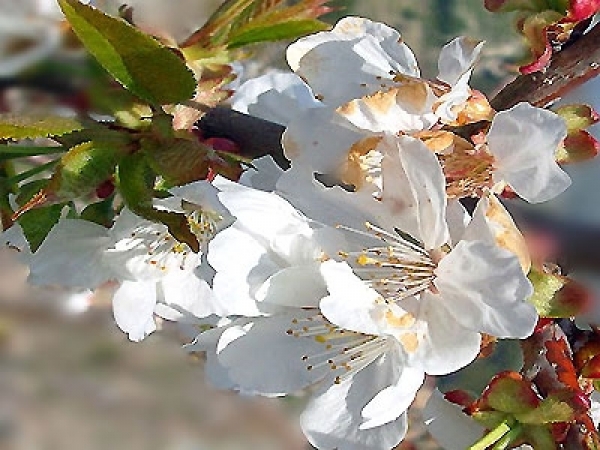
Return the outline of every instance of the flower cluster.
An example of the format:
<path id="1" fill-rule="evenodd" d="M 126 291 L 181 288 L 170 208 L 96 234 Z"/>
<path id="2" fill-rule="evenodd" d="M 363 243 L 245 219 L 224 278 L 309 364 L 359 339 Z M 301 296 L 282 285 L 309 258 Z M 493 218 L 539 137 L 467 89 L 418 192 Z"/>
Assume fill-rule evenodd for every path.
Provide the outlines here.
<path id="1" fill-rule="evenodd" d="M 295 74 L 271 74 L 243 86 L 234 98 L 235 108 L 287 125 L 282 142 L 291 167 L 266 179 L 262 166 L 248 177 L 250 187 L 219 185 L 219 199 L 237 220 L 209 244 L 208 260 L 217 272 L 212 286 L 216 296 L 244 301 L 244 307 L 230 313 L 243 316 L 199 336 L 190 349 L 208 352 L 208 374 L 215 384 L 261 395 L 284 395 L 309 386 L 317 386 L 301 418 L 304 432 L 315 447 L 329 449 L 392 448 L 402 440 L 406 431 L 406 412 L 426 374 L 444 375 L 470 364 L 479 354 L 483 338 L 525 338 L 532 333 L 538 315 L 528 300 L 533 290 L 526 276 L 531 264 L 523 238 L 496 195 L 508 189 L 529 202 L 544 202 L 566 189 L 571 181 L 555 162 L 555 153 L 566 133 L 564 121 L 553 113 L 524 104 L 496 114 L 481 94 L 468 87 L 469 77 L 483 45 L 461 37 L 446 45 L 439 56 L 439 73 L 434 81 L 422 78 L 413 54 L 394 29 L 362 18 L 345 18 L 333 30 L 298 40 L 287 49 L 288 61 Z M 461 127 L 483 120 L 490 124 L 472 136 L 459 135 Z M 480 199 L 470 216 L 458 200 L 467 196 Z"/>
<path id="2" fill-rule="evenodd" d="M 393 449 L 407 432 L 407 411 L 427 375 L 445 375 L 471 364 L 490 340 L 530 337 L 538 320 L 528 276 L 532 263 L 524 239 L 497 195 L 509 193 L 530 202 L 545 202 L 565 190 L 571 182 L 554 157 L 567 132 L 563 118 L 523 102 L 506 111 L 495 112 L 482 94 L 469 87 L 469 79 L 483 44 L 459 37 L 441 49 L 436 79 L 422 78 L 415 57 L 396 30 L 360 17 L 342 19 L 333 29 L 303 38 L 288 47 L 287 58 L 293 73 L 265 75 L 242 86 L 234 98 L 234 108 L 286 125 L 282 143 L 291 167 L 283 171 L 268 158 L 256 160 L 237 182 L 218 177 L 171 189 L 168 198 L 155 200 L 154 209 L 183 217 L 199 248 L 177 240 L 166 225 L 143 219 L 124 207 L 110 229 L 78 219 L 62 218 L 28 260 L 32 282 L 94 289 L 111 282 L 114 289 L 113 304 L 116 323 L 135 342 L 156 330 L 156 316 L 166 320 L 196 322 L 202 319 L 218 324 L 198 335 L 187 350 L 206 352 L 208 377 L 215 385 L 252 394 L 281 397 L 311 387 L 311 397 L 300 419 L 309 442 L 319 449 Z M 466 198 L 477 202 L 470 214 L 460 201 Z"/>

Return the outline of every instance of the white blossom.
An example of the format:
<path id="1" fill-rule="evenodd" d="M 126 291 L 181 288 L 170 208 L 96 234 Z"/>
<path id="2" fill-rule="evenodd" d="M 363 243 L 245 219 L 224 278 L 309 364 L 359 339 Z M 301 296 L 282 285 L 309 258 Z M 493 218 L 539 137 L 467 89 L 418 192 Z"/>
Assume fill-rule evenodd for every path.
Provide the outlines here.
<path id="1" fill-rule="evenodd" d="M 113 310 L 117 325 L 135 341 L 141 340 L 156 329 L 154 314 L 168 320 L 186 320 L 216 313 L 210 288 L 206 282 L 197 275 L 201 262 L 201 254 L 193 252 L 189 246 L 174 239 L 165 225 L 144 219 L 124 208 L 110 229 L 84 220 L 63 218 L 53 228 L 32 258 L 30 264 L 30 282 L 37 284 L 57 284 L 65 286 L 94 289 L 110 281 L 117 281 L 118 285 L 113 296 Z M 218 205 L 209 210 L 201 208 L 210 208 L 211 188 L 207 182 L 199 182 L 194 184 L 173 190 L 178 196 L 158 204 L 165 208 L 169 203 L 186 211 L 190 228 L 203 246 L 217 232 L 224 209 Z"/>

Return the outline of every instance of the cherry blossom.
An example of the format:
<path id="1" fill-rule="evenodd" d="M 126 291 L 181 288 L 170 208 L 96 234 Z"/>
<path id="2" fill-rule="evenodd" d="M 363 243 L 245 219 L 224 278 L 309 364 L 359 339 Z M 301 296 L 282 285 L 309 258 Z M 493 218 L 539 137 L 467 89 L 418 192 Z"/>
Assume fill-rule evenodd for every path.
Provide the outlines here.
<path id="1" fill-rule="evenodd" d="M 173 238 L 165 225 L 141 218 L 124 208 L 110 229 L 84 220 L 64 218 L 54 227 L 30 261 L 30 281 L 34 284 L 56 284 L 72 287 L 95 289 L 111 281 L 119 282 L 113 296 L 113 310 L 117 325 L 128 334 L 131 340 L 139 341 L 156 329 L 154 314 L 168 320 L 186 320 L 215 313 L 210 286 L 195 273 L 201 264 L 201 255 L 192 251 L 187 244 L 181 243 Z M 173 189 L 177 196 L 157 204 L 163 208 L 176 205 L 180 208 L 186 210 L 190 229 L 204 245 L 217 231 L 223 218 L 221 214 L 224 210 L 218 205 L 212 209 L 206 209 L 210 204 L 210 184 L 202 181 L 189 186 Z"/>

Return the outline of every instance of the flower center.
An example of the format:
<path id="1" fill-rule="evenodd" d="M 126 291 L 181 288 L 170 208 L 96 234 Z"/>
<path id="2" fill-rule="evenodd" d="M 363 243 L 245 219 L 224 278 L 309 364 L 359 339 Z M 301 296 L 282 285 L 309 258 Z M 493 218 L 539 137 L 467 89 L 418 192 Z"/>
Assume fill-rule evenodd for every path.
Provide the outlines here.
<path id="1" fill-rule="evenodd" d="M 438 154 L 439 159 L 446 179 L 446 192 L 450 198 L 473 197 L 481 197 L 487 189 L 493 187 L 493 164 L 494 160 L 493 156 L 482 147 L 478 148 L 455 145 L 451 152 L 444 154 Z"/>
<path id="2" fill-rule="evenodd" d="M 382 243 L 382 245 L 370 246 L 360 251 L 354 252 L 340 252 L 340 256 L 346 260 L 358 277 L 379 293 L 387 303 L 400 301 L 407 297 L 415 295 L 431 287 L 434 276 L 436 264 L 429 253 L 417 243 L 412 242 L 402 236 L 390 233 L 369 223 L 366 223 L 367 233 L 356 230 L 349 230 L 371 237 Z"/>
<path id="3" fill-rule="evenodd" d="M 325 368 L 329 370 L 335 384 L 340 384 L 368 365 L 389 349 L 390 343 L 385 336 L 376 336 L 363 334 L 343 329 L 336 326 L 327 321 L 320 312 L 305 318 L 291 320 L 291 326 L 286 333 L 291 336 L 298 338 L 311 338 L 322 345 L 322 351 L 310 355 L 306 354 L 302 356 L 302 360 L 305 365 L 306 370 L 311 371 Z"/>
<path id="4" fill-rule="evenodd" d="M 131 249 L 138 248 L 144 248 L 146 252 L 145 262 L 150 265 L 155 267 L 164 272 L 173 267 L 179 267 L 179 269 L 184 270 L 186 266 L 186 262 L 189 256 L 192 252 L 187 244 L 181 243 L 172 237 L 164 225 L 156 224 L 138 226 L 132 231 L 130 239 L 121 242 L 121 245 Z"/>
<path id="5" fill-rule="evenodd" d="M 219 231 L 219 223 L 223 220 L 222 216 L 215 212 L 199 209 L 195 209 L 186 214 L 187 219 L 190 230 L 197 238 L 201 248 Z"/>
<path id="6" fill-rule="evenodd" d="M 349 150 L 345 164 L 342 166 L 340 175 L 341 181 L 354 186 L 356 190 L 360 190 L 367 184 L 374 184 L 381 192 L 382 186 L 381 164 L 383 157 L 382 153 L 376 149 L 378 144 L 381 139 L 379 136 L 371 136 L 355 143 Z"/>

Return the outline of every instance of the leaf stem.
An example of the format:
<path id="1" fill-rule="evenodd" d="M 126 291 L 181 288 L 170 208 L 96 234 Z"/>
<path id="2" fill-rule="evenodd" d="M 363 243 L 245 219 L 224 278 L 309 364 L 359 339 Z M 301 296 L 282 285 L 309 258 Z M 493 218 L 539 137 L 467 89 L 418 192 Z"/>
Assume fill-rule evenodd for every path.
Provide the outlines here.
<path id="1" fill-rule="evenodd" d="M 65 151 L 64 147 L 60 146 L 25 146 L 0 144 L 0 161 L 20 158 L 34 156 L 61 153 Z"/>
<path id="2" fill-rule="evenodd" d="M 514 418 L 507 418 L 502 422 L 494 429 L 470 447 L 468 450 L 484 450 L 496 443 L 505 435 L 510 432 L 515 423 L 516 422 Z"/>
<path id="3" fill-rule="evenodd" d="M 520 435 L 522 430 L 522 426 L 520 423 L 516 423 L 512 428 L 497 441 L 492 450 L 506 450 Z"/>
<path id="4" fill-rule="evenodd" d="M 31 169 L 9 178 L 4 179 L 3 182 L 9 185 L 14 185 L 23 181 L 46 170 L 50 169 L 60 161 L 57 159 Z"/>

